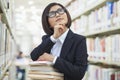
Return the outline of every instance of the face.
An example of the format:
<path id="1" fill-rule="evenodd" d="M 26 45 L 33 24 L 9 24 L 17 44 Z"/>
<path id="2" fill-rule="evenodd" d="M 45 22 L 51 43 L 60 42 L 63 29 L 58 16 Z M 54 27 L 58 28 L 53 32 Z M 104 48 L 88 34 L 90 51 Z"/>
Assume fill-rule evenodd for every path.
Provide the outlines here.
<path id="1" fill-rule="evenodd" d="M 48 15 L 48 21 L 51 27 L 54 28 L 55 25 L 60 24 L 67 24 L 68 22 L 68 20 L 67 15 L 65 11 L 61 6 L 57 5 L 56 5 L 52 7 L 51 8 Z"/>

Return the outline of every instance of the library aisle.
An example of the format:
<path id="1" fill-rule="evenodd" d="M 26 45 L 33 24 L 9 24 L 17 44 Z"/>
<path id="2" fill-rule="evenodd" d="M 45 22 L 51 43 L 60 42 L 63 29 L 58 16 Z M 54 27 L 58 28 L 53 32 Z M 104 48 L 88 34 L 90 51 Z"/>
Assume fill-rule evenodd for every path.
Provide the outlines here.
<path id="1" fill-rule="evenodd" d="M 33 49 L 41 43 L 42 37 L 45 34 L 42 28 L 41 19 L 44 8 L 50 3 L 53 2 L 57 2 L 65 6 L 70 13 L 72 21 L 71 30 L 75 33 L 86 36 L 87 49 L 88 53 L 88 67 L 86 72 L 85 75 L 82 80 L 120 80 L 120 0 L 0 0 L 0 80 L 64 80 L 63 78 L 64 74 L 61 74 L 56 71 L 58 70 L 53 69 L 52 64 L 48 62 L 45 61 L 41 62 L 33 62 L 31 59 L 30 54 Z"/>

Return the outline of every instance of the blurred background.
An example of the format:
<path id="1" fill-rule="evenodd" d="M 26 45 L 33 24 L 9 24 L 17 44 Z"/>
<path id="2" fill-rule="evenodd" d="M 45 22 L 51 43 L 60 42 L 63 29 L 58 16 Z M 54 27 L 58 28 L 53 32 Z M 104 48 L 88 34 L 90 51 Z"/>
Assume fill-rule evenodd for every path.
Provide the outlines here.
<path id="1" fill-rule="evenodd" d="M 84 80 L 120 80 L 120 8 L 120 0 L 0 0 L 0 80 L 30 80 L 32 79 L 28 79 L 29 72 L 29 62 L 32 61 L 30 57 L 30 52 L 37 46 L 41 43 L 41 37 L 45 34 L 42 28 L 41 21 L 41 17 L 44 9 L 49 3 L 56 2 L 60 3 L 66 7 L 70 13 L 72 20 L 71 30 L 74 32 L 85 36 L 87 40 L 87 48 L 89 57 L 88 58 L 88 63 L 89 65 L 86 73 L 83 79 Z"/>

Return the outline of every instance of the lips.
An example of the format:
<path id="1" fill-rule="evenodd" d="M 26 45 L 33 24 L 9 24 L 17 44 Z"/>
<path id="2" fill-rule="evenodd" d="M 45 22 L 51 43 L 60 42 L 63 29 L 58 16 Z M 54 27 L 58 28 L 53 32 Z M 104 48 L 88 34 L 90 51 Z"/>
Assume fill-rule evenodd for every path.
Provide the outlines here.
<path id="1" fill-rule="evenodd" d="M 59 18 L 55 21 L 58 22 L 60 21 L 63 20 L 63 18 Z"/>

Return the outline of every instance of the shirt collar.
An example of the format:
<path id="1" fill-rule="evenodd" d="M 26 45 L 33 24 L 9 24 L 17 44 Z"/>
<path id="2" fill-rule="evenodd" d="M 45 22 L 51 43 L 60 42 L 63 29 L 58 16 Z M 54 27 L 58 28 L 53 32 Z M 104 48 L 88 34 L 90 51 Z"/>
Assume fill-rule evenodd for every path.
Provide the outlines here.
<path id="1" fill-rule="evenodd" d="M 63 45 L 63 43 L 68 33 L 69 29 L 68 29 L 58 38 Z"/>

